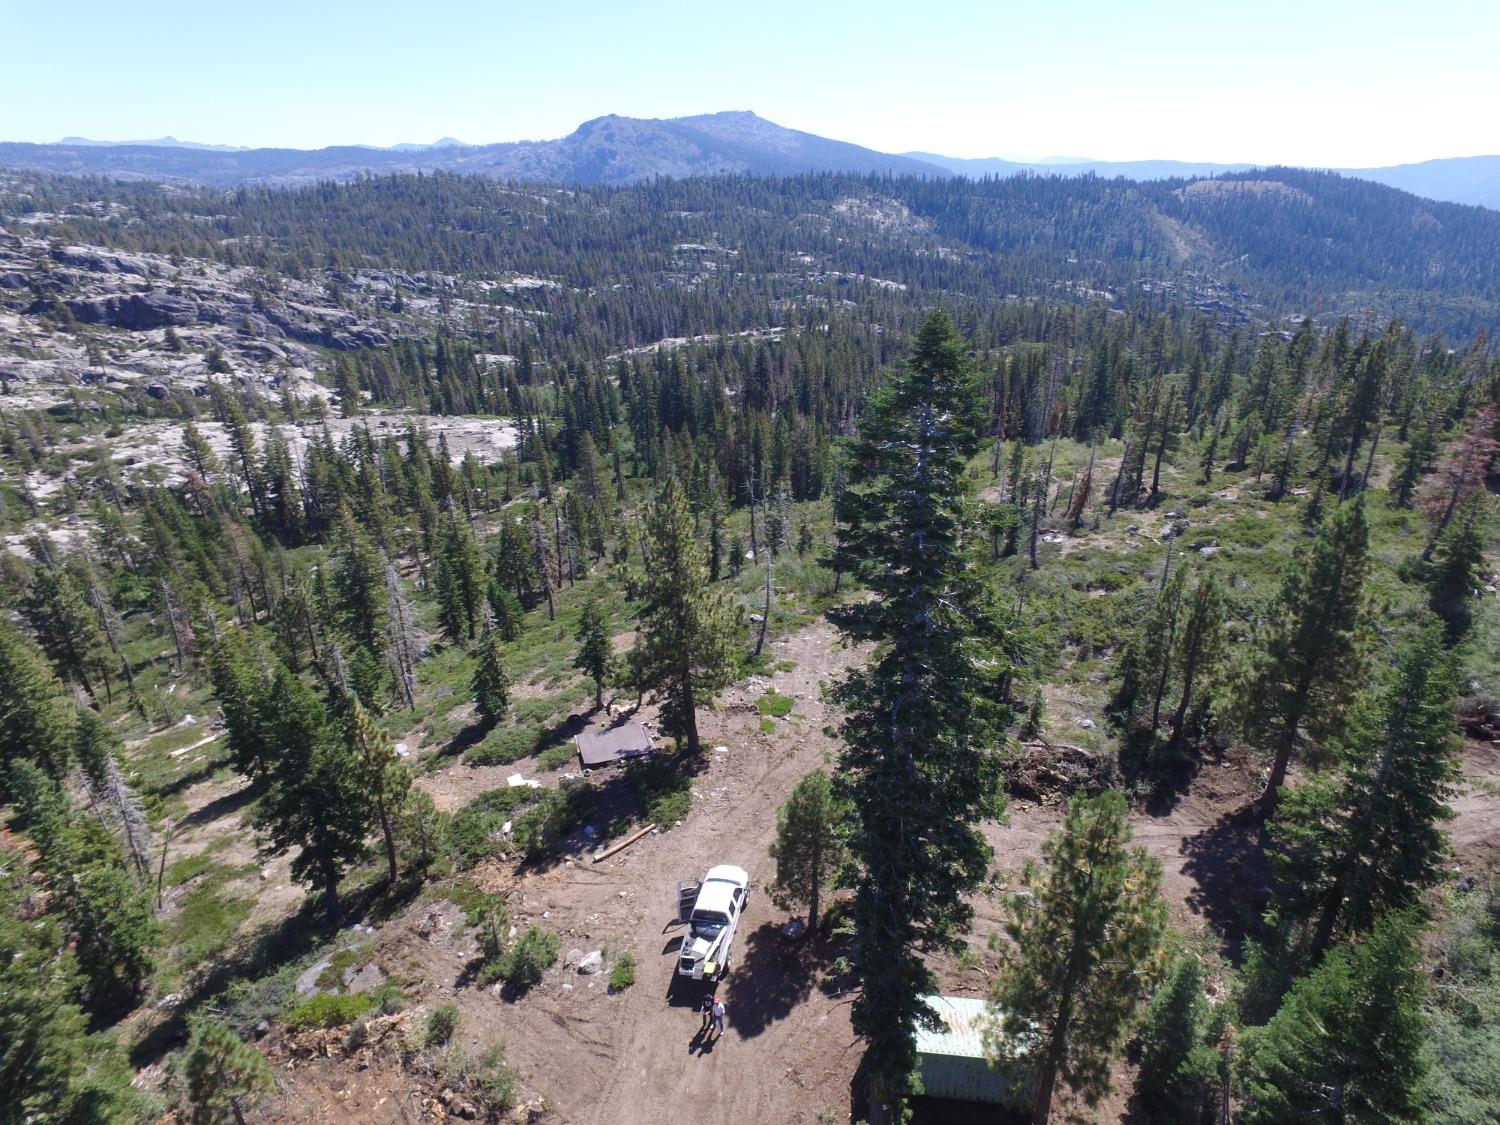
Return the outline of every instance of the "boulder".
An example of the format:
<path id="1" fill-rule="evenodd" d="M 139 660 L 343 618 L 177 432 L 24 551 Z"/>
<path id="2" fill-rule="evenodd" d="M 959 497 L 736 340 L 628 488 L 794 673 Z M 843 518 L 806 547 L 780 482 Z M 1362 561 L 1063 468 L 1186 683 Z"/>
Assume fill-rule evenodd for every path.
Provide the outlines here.
<path id="1" fill-rule="evenodd" d="M 577 965 L 577 972 L 581 975 L 595 975 L 603 969 L 603 956 L 601 950 L 594 950 L 582 958 Z"/>
<path id="2" fill-rule="evenodd" d="M 200 316 L 197 304 L 189 299 L 155 291 L 145 293 L 73 300 L 66 302 L 68 309 L 79 322 L 90 324 L 103 324 L 133 330 L 143 330 L 173 326 L 186 326 L 196 323 Z"/>
<path id="3" fill-rule="evenodd" d="M 129 255 L 108 252 L 95 248 L 79 246 L 56 247 L 50 252 L 53 260 L 63 265 L 95 273 L 125 274 L 143 276 L 151 274 L 151 263 L 145 259 Z"/>

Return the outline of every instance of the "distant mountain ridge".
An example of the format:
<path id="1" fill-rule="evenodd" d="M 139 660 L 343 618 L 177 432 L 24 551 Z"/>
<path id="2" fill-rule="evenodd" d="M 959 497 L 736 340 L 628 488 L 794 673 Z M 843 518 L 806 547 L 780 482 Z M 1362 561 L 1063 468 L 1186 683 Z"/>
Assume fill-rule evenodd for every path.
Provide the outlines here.
<path id="1" fill-rule="evenodd" d="M 1017 175 L 1125 177 L 1136 181 L 1205 177 L 1248 170 L 1256 165 L 1165 160 L 1016 162 L 997 158 L 968 159 L 923 152 L 891 154 L 777 125 L 746 110 L 667 119 L 646 119 L 608 115 L 586 121 L 565 138 L 471 146 L 448 136 L 430 144 L 400 144 L 388 148 L 348 145 L 309 150 L 208 145 L 165 138 L 153 141 L 113 143 L 71 137 L 58 144 L 0 143 L 0 166 L 69 174 L 99 174 L 117 178 L 193 183 L 217 188 L 250 185 L 290 186 L 376 174 L 441 170 L 506 179 L 588 184 L 627 184 L 655 178 L 729 174 L 784 175 L 818 171 L 929 176 L 1006 177 Z M 1500 156 L 1477 156 L 1376 168 L 1332 170 L 1434 199 L 1500 209 Z"/>

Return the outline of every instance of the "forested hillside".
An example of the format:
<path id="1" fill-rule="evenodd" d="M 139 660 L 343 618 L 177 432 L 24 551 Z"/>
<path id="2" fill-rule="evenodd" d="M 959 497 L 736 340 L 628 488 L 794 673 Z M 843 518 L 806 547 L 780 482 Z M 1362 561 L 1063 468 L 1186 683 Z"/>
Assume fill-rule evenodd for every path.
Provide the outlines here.
<path id="1" fill-rule="evenodd" d="M 880 1107 L 939 1112 L 910 1082 L 928 993 L 981 998 L 1012 1033 L 989 1036 L 990 1062 L 1012 1074 L 1015 1121 L 1094 1111 L 1107 1121 L 1481 1121 L 1499 1101 L 1495 814 L 1500 813 L 1500 655 L 1491 470 L 1499 446 L 1500 367 L 1487 334 L 1500 317 L 1500 217 L 1326 174 L 1277 169 L 1202 181 L 952 180 L 823 174 L 567 188 L 437 174 L 228 192 L 7 173 L 0 180 L 0 843 L 0 1121 L 392 1119 L 663 1121 L 713 1093 L 711 1119 L 861 1120 Z M 664 926 L 680 883 L 720 863 L 742 866 L 754 887 L 724 979 L 730 1029 L 711 1036 Z M 573 739 L 640 723 L 654 753 L 611 769 L 583 770 Z"/>
<path id="2" fill-rule="evenodd" d="M 1418 329 L 1469 335 L 1495 324 L 1500 306 L 1500 216 L 1485 209 L 1437 203 L 1329 173 L 1274 168 L 1211 180 L 1134 183 L 1091 179 L 1018 178 L 990 181 L 812 175 L 790 179 L 710 178 L 616 188 L 552 188 L 446 175 L 381 178 L 288 191 L 243 189 L 227 194 L 54 178 L 9 178 L 4 199 L 31 229 L 57 239 L 254 265 L 294 277 L 327 267 L 534 276 L 556 284 L 532 295 L 574 335 L 594 318 L 608 318 L 612 346 L 779 324 L 780 302 L 818 296 L 906 305 L 934 300 L 987 310 L 1003 297 L 1041 294 L 1108 295 L 1118 303 L 1223 305 L 1228 314 L 1262 320 L 1292 314 L 1378 318 L 1399 315 Z M 641 309 L 647 280 L 654 295 Z"/>

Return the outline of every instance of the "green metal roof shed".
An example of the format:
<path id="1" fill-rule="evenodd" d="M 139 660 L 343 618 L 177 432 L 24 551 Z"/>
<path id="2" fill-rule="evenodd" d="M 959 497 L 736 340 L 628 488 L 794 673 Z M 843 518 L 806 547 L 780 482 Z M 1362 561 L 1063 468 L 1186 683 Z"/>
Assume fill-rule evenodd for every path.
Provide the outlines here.
<path id="1" fill-rule="evenodd" d="M 944 1021 L 940 1031 L 919 1026 L 916 1030 L 916 1046 L 924 1096 L 1014 1106 L 1024 1105 L 1026 1098 L 1025 1081 L 1012 1072 L 992 1067 L 985 1056 L 985 1034 L 994 1022 L 985 999 L 932 994 L 922 998 Z"/>

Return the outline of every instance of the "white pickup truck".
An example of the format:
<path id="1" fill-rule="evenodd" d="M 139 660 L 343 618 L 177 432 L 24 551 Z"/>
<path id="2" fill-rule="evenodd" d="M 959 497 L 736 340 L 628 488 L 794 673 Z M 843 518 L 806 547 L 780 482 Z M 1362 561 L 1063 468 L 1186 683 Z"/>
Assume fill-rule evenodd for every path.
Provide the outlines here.
<path id="1" fill-rule="evenodd" d="M 701 882 L 680 883 L 678 887 L 678 911 L 676 921 L 669 926 L 686 925 L 690 927 L 682 942 L 677 969 L 678 975 L 698 980 L 714 981 L 721 978 L 729 969 L 732 944 L 741 915 L 749 897 L 748 874 L 741 868 L 729 865 L 712 867 Z"/>

